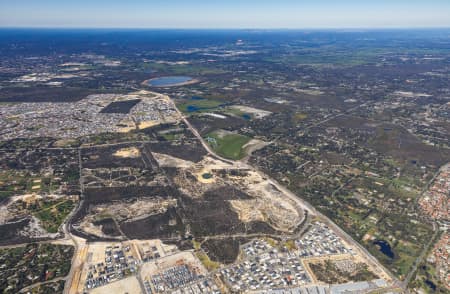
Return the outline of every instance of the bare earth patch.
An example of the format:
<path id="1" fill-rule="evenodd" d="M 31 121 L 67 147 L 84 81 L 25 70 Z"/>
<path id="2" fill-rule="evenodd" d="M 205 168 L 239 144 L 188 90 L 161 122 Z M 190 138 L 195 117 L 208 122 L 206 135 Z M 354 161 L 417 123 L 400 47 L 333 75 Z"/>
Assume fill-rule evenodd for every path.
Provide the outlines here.
<path id="1" fill-rule="evenodd" d="M 150 120 L 148 121 L 143 121 L 138 124 L 139 129 L 144 129 L 152 127 L 159 124 L 159 122 L 157 121 Z"/>
<path id="2" fill-rule="evenodd" d="M 136 158 L 140 157 L 141 153 L 136 147 L 132 147 L 128 148 L 125 148 L 117 150 L 113 155 L 117 157 L 130 158 Z"/>
<path id="3" fill-rule="evenodd" d="M 152 154 L 155 159 L 161 167 L 170 167 L 185 168 L 189 168 L 193 166 L 194 162 L 182 159 L 165 154 L 160 153 L 152 152 Z"/>
<path id="4" fill-rule="evenodd" d="M 135 276 L 131 276 L 127 278 L 120 280 L 114 282 L 98 288 L 91 290 L 90 293 L 95 294 L 102 294 L 119 293 L 138 294 L 142 293 L 140 285 L 136 277 Z"/>
<path id="5" fill-rule="evenodd" d="M 264 110 L 251 107 L 247 106 L 239 105 L 234 105 L 230 107 L 241 111 L 244 112 L 252 114 L 256 119 L 259 119 L 267 116 L 271 114 L 271 112 L 269 111 Z"/>

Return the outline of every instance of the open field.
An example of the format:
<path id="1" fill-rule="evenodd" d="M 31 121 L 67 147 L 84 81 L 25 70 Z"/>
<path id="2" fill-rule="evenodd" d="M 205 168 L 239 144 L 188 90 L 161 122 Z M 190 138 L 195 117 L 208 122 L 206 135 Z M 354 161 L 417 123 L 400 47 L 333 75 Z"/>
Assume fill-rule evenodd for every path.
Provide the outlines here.
<path id="1" fill-rule="evenodd" d="M 182 103 L 176 106 L 183 112 L 186 113 L 205 112 L 212 111 L 217 108 L 221 106 L 224 102 L 213 100 L 202 99 L 200 100 L 190 100 L 187 102 Z"/>
<path id="2" fill-rule="evenodd" d="M 216 153 L 227 158 L 236 160 L 243 158 L 246 154 L 243 146 L 248 143 L 251 139 L 248 137 L 243 135 L 224 132 L 225 131 L 216 131 L 205 135 L 206 139 L 212 147 Z"/>

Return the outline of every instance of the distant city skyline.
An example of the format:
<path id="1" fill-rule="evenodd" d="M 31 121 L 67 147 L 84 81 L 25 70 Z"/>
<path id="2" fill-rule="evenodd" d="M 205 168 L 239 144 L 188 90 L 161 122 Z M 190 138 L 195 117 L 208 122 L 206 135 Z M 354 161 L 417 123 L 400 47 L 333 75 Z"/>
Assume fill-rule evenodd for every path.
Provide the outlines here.
<path id="1" fill-rule="evenodd" d="M 201 29 L 216 28 L 260 28 L 264 29 L 281 28 L 291 29 L 314 28 L 417 28 L 450 27 L 450 0 L 379 0 L 375 1 L 355 0 L 279 0 L 275 1 L 261 0 L 229 0 L 225 1 L 205 0 L 193 0 L 189 1 L 175 0 L 154 1 L 150 0 L 89 0 L 68 1 L 54 0 L 0 0 L 0 27 L 44 27 L 67 28 L 197 28 Z"/>

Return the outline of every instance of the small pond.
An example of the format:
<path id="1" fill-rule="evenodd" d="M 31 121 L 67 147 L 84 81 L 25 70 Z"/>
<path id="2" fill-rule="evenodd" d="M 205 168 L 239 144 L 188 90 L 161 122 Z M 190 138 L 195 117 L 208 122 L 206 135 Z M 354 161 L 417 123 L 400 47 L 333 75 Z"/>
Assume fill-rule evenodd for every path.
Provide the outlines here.
<path id="1" fill-rule="evenodd" d="M 208 173 L 204 173 L 203 175 L 202 173 L 202 177 L 205 179 L 211 179 L 212 178 L 212 174 Z"/>
<path id="2" fill-rule="evenodd" d="M 383 240 L 377 240 L 372 243 L 377 246 L 377 247 L 383 254 L 392 259 L 394 258 L 394 253 L 390 245 L 387 241 Z"/>

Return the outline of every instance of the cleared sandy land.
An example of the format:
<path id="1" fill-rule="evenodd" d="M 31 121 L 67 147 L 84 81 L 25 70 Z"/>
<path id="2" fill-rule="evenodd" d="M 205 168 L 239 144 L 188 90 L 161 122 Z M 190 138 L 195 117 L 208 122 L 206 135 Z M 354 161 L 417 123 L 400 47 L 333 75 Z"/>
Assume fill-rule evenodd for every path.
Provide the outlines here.
<path id="1" fill-rule="evenodd" d="M 193 166 L 194 162 L 178 158 L 165 154 L 160 153 L 152 152 L 152 154 L 155 159 L 161 167 L 172 167 L 185 168 L 189 168 Z"/>
<path id="2" fill-rule="evenodd" d="M 230 164 L 207 156 L 201 161 L 197 163 L 186 163 L 185 161 L 171 157 L 157 154 L 155 158 L 161 163 L 179 168 L 178 175 L 174 178 L 174 182 L 182 192 L 191 197 L 196 198 L 202 197 L 202 194 L 213 187 L 219 187 L 227 185 L 235 187 L 246 193 L 254 199 L 234 200 L 230 202 L 231 206 L 238 214 L 242 222 L 265 221 L 274 228 L 281 231 L 289 232 L 295 229 L 301 222 L 304 216 L 302 207 L 299 207 L 297 203 L 288 197 L 266 179 L 262 178 L 259 173 L 241 167 L 237 164 Z M 195 177 L 196 181 L 191 179 Z"/>
<path id="3" fill-rule="evenodd" d="M 143 293 L 140 286 L 139 282 L 135 276 L 131 276 L 131 277 L 116 281 L 107 285 L 91 290 L 89 293 L 96 294 L 110 294 L 114 293 L 120 294 L 124 293 L 133 294 L 139 294 Z"/>
<path id="4" fill-rule="evenodd" d="M 55 146 L 58 147 L 64 147 L 77 142 L 75 141 L 77 140 L 71 139 L 60 139 L 55 142 Z"/>
<path id="5" fill-rule="evenodd" d="M 261 221 L 266 221 L 266 217 L 264 215 L 261 210 L 255 208 L 258 204 L 258 200 L 254 199 L 255 200 L 231 200 L 230 203 L 232 207 L 238 214 L 239 219 L 244 222 Z"/>
<path id="6" fill-rule="evenodd" d="M 101 204 L 91 207 L 91 212 L 82 221 L 80 225 L 83 231 L 96 236 L 103 237 L 112 237 L 105 235 L 102 231 L 102 226 L 97 226 L 93 224 L 99 217 L 104 218 L 112 218 L 117 221 L 133 221 L 147 217 L 151 215 L 158 214 L 166 212 L 169 207 L 174 207 L 177 203 L 176 199 L 170 198 L 166 199 L 157 197 L 148 197 L 139 199 L 131 203 L 127 202 L 121 202 Z"/>
<path id="7" fill-rule="evenodd" d="M 105 238 L 109 237 L 102 232 L 102 228 L 103 227 L 94 225 L 90 220 L 86 218 L 86 221 L 83 221 L 81 224 L 83 231 L 89 234 L 100 237 L 105 237 Z M 88 220 L 90 221 L 87 221 Z"/>
<path id="8" fill-rule="evenodd" d="M 125 125 L 125 126 L 118 129 L 117 132 L 122 133 L 126 133 L 136 129 L 136 126 L 133 121 L 129 120 L 125 120 L 120 122 L 121 125 Z"/>
<path id="9" fill-rule="evenodd" d="M 264 110 L 251 107 L 247 106 L 239 105 L 234 105 L 230 107 L 247 113 L 253 114 L 252 115 L 257 119 L 258 119 L 262 118 L 271 114 L 271 112 L 269 111 Z"/>
<path id="10" fill-rule="evenodd" d="M 135 219 L 146 217 L 153 214 L 157 214 L 164 213 L 169 207 L 176 206 L 177 200 L 172 198 L 148 197 L 146 198 L 140 198 L 133 202 L 129 203 L 125 203 L 117 202 L 113 204 L 104 204 L 98 205 L 91 209 L 94 214 L 105 214 L 110 215 L 116 219 L 121 220 L 137 220 Z"/>
<path id="11" fill-rule="evenodd" d="M 148 121 L 143 121 L 138 124 L 139 129 L 144 129 L 152 127 L 159 124 L 159 121 L 156 121 L 150 120 Z"/>
<path id="12" fill-rule="evenodd" d="M 216 179 L 212 173 L 212 171 L 211 170 L 207 168 L 203 168 L 197 173 L 196 174 L 197 180 L 202 183 L 207 184 L 215 183 L 216 181 Z"/>
<path id="13" fill-rule="evenodd" d="M 117 157 L 130 158 L 138 158 L 141 154 L 139 150 L 135 147 L 131 147 L 129 148 L 125 148 L 117 150 L 113 155 Z"/>
<path id="14" fill-rule="evenodd" d="M 292 231 L 300 223 L 303 218 L 303 210 L 292 200 L 284 196 L 282 191 L 279 190 L 267 180 L 262 178 L 259 174 L 253 171 L 247 171 L 245 176 L 230 176 L 228 177 L 234 185 L 239 187 L 250 195 L 255 198 L 251 200 L 235 200 L 231 202 L 232 208 L 236 211 L 243 222 L 259 220 L 264 220 L 273 227 L 282 231 Z M 284 217 L 288 215 L 290 217 Z"/>
<path id="15" fill-rule="evenodd" d="M 251 139 L 249 142 L 242 147 L 246 152 L 248 156 L 252 154 L 254 152 L 265 147 L 271 143 L 260 140 L 255 139 Z"/>

